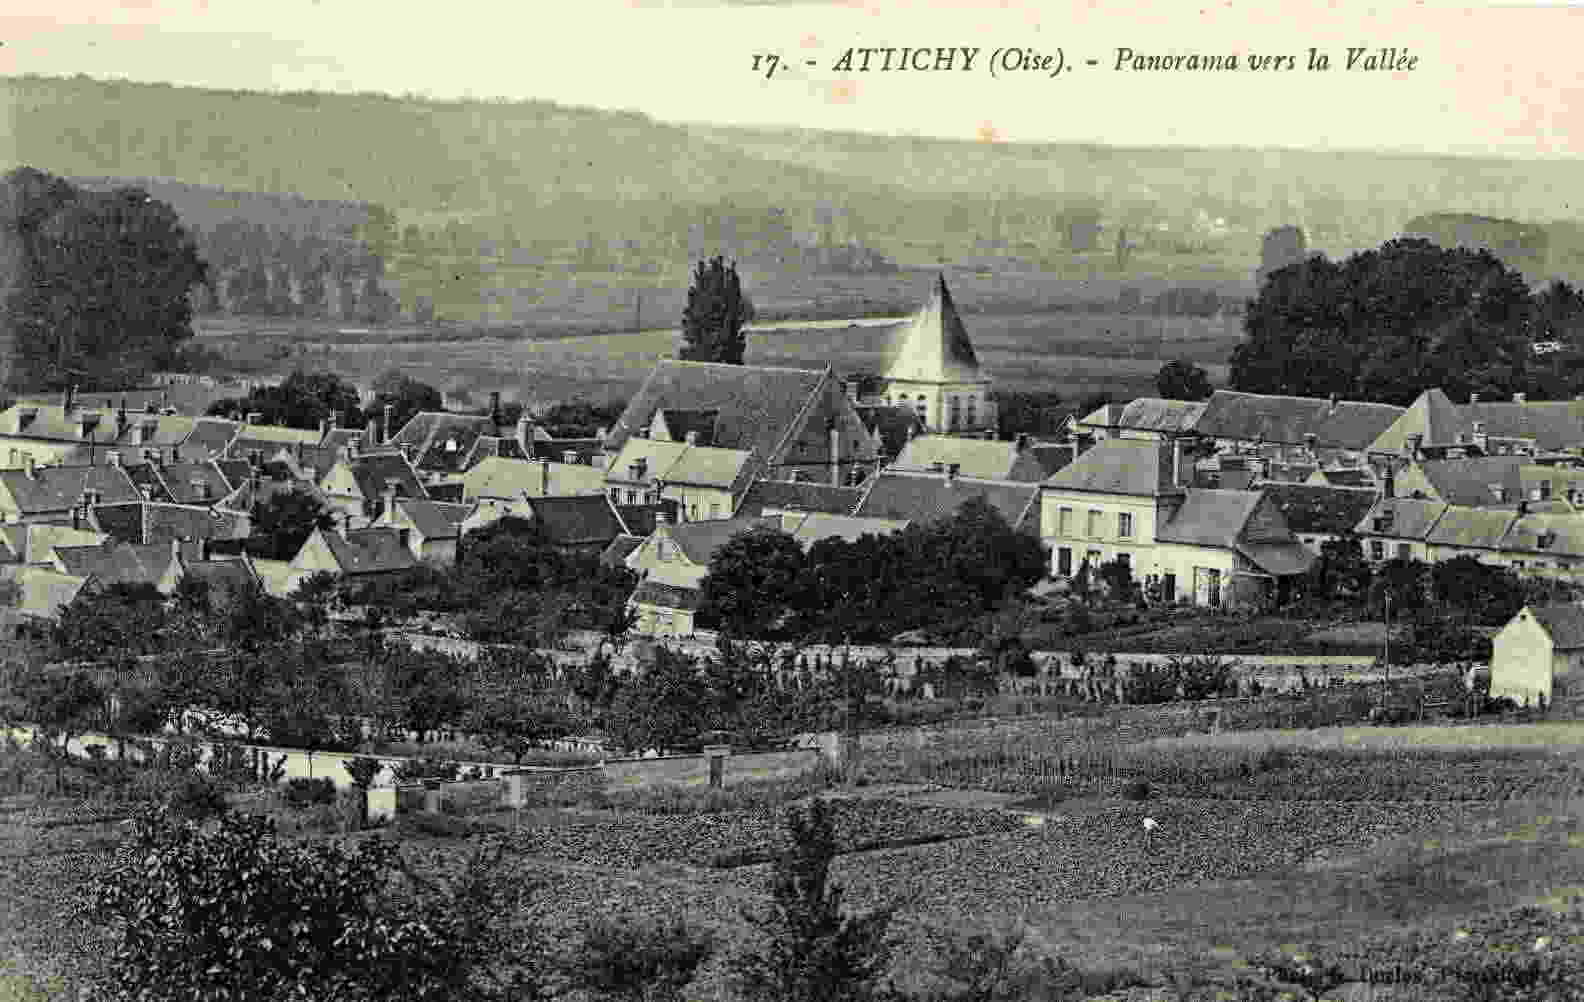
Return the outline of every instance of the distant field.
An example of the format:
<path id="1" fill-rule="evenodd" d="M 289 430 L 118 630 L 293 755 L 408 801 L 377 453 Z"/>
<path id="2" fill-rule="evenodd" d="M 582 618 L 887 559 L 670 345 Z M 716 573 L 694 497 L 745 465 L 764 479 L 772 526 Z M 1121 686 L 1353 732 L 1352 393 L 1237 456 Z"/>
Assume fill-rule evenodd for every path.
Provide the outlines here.
<path id="1" fill-rule="evenodd" d="M 629 395 L 659 359 L 675 357 L 679 335 L 667 330 L 637 333 L 541 338 L 474 338 L 450 341 L 412 338 L 392 342 L 358 335 L 304 345 L 308 363 L 365 383 L 389 368 L 399 368 L 450 392 L 485 393 L 499 389 L 506 398 L 544 402 L 576 396 L 605 400 Z M 981 361 L 999 385 L 1009 388 L 1052 389 L 1074 397 L 1102 390 L 1123 396 L 1149 394 L 1163 358 L 1188 358 L 1205 367 L 1217 384 L 1227 379 L 1225 360 L 1241 336 L 1236 322 L 1180 317 L 1157 318 L 1108 313 L 1064 311 L 1010 315 L 969 314 L 966 319 Z M 751 333 L 746 360 L 751 364 L 820 368 L 829 362 L 841 370 L 877 369 L 886 337 L 883 327 L 843 328 Z M 259 357 L 267 339 L 234 331 L 215 338 L 213 347 L 240 362 L 249 354 L 256 365 L 283 371 L 297 362 Z"/>

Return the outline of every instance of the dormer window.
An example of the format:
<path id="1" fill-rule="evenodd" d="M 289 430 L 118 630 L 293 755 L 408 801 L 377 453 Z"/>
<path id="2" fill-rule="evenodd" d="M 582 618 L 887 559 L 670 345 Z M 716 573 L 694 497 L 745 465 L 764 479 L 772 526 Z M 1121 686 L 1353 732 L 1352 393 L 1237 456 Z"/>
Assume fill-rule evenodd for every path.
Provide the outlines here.
<path id="1" fill-rule="evenodd" d="M 448 438 L 445 444 L 445 451 L 448 453 L 456 453 L 459 449 L 459 445 L 455 438 Z"/>
<path id="2" fill-rule="evenodd" d="M 1536 541 L 1536 549 L 1548 549 L 1554 544 L 1556 537 L 1556 532 L 1549 530 L 1540 532 Z"/>
<path id="3" fill-rule="evenodd" d="M 1498 502 L 1505 502 L 1507 499 L 1507 490 L 1503 485 L 1497 484 L 1492 484 L 1488 487 L 1494 499 Z"/>

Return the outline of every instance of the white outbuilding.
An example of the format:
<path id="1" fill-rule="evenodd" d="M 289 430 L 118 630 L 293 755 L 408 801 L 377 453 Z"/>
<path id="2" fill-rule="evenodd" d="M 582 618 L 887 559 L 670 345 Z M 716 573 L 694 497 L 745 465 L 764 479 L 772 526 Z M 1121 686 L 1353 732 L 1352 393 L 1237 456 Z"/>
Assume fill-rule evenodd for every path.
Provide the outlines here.
<path id="1" fill-rule="evenodd" d="M 1493 636 L 1490 690 L 1491 698 L 1507 697 L 1524 706 L 1552 705 L 1569 701 L 1570 689 L 1584 690 L 1584 603 L 1524 607 Z"/>

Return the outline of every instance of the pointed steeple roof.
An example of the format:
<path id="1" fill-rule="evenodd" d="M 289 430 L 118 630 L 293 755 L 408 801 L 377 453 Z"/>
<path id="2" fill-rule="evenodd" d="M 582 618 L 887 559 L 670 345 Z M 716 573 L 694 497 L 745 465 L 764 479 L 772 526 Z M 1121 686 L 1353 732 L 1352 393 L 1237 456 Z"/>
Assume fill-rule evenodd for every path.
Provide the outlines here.
<path id="1" fill-rule="evenodd" d="M 883 373 L 885 379 L 937 383 L 978 381 L 984 378 L 966 330 L 944 281 L 944 276 L 940 275 L 930 299 L 912 319 L 895 330 L 890 347 L 887 370 Z"/>

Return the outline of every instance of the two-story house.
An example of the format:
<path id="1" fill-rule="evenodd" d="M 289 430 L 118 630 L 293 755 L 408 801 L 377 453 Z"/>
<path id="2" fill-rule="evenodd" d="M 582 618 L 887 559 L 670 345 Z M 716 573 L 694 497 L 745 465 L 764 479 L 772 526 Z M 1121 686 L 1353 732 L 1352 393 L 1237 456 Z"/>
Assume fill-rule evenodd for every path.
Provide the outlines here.
<path id="1" fill-rule="evenodd" d="M 526 498 L 602 494 L 606 492 L 606 471 L 592 465 L 556 462 L 548 460 L 527 460 L 489 456 L 483 459 L 462 475 L 462 501 L 470 503 L 489 501 L 511 502 Z"/>
<path id="2" fill-rule="evenodd" d="M 349 517 L 354 525 L 366 526 L 380 516 L 388 485 L 394 482 L 395 497 L 427 499 L 428 495 L 416 471 L 400 451 L 361 452 L 353 454 L 349 451 L 331 467 L 317 485 L 327 502 L 344 517 Z"/>
<path id="3" fill-rule="evenodd" d="M 439 502 L 421 498 L 398 498 L 394 496 L 394 485 L 388 485 L 381 512 L 371 527 L 397 530 L 408 543 L 408 547 L 416 559 L 444 565 L 455 564 L 463 523 L 473 509 L 470 505 Z"/>
<path id="4" fill-rule="evenodd" d="M 638 504 L 660 499 L 675 500 L 685 521 L 730 519 L 752 481 L 754 465 L 752 452 L 698 445 L 691 440 L 680 442 L 638 437 L 628 439 L 612 459 L 604 472 L 606 489 L 613 503 Z"/>
<path id="5" fill-rule="evenodd" d="M 627 567 L 640 576 L 640 582 L 628 604 L 636 616 L 635 632 L 650 635 L 688 635 L 695 632 L 695 616 L 700 603 L 700 588 L 714 553 L 732 538 L 763 524 L 760 519 L 729 519 L 671 523 L 662 515 L 649 536 L 629 553 L 625 561 Z"/>
<path id="6" fill-rule="evenodd" d="M 1037 483 L 1047 476 L 1045 468 L 1032 451 L 1030 441 L 1026 436 L 1012 442 L 939 435 L 925 435 L 912 438 L 887 468 L 891 470 L 940 473 L 953 466 L 961 476 L 976 479 Z"/>

